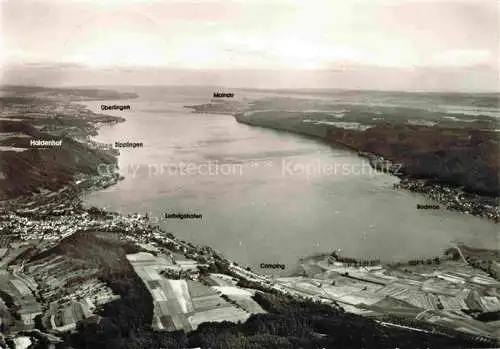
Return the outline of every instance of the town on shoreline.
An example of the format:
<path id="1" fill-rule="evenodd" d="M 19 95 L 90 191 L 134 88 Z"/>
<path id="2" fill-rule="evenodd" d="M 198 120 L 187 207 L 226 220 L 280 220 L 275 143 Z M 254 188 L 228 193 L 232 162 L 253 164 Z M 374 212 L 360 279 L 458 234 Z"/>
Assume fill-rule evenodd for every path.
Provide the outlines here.
<path id="1" fill-rule="evenodd" d="M 430 159 L 422 157 L 421 161 L 424 165 L 410 163 L 407 167 L 404 161 L 391 161 L 384 155 L 375 151 L 365 150 L 366 130 L 359 130 L 343 129 L 330 125 L 326 122 L 313 122 L 308 119 L 302 121 L 300 112 L 291 112 L 283 111 L 282 114 L 291 113 L 291 117 L 284 117 L 283 121 L 271 111 L 266 110 L 266 101 L 260 102 L 264 111 L 254 108 L 253 104 L 240 102 L 217 101 L 198 105 L 189 105 L 184 107 L 192 109 L 194 113 L 213 114 L 226 114 L 233 115 L 238 122 L 253 126 L 269 128 L 284 132 L 288 132 L 314 138 L 330 144 L 335 147 L 341 147 L 352 151 L 369 161 L 370 165 L 376 170 L 388 173 L 401 179 L 394 189 L 402 189 L 421 194 L 441 205 L 446 209 L 489 219 L 497 223 L 500 222 L 500 205 L 497 191 L 493 188 L 488 193 L 485 186 L 482 193 L 472 188 L 467 188 L 444 177 L 451 175 L 442 170 L 435 174 L 426 174 L 429 167 L 436 167 L 434 154 L 430 154 Z M 460 128 L 452 129 L 448 126 L 442 131 L 431 126 L 415 125 L 410 129 L 405 125 L 394 125 L 381 122 L 374 127 L 379 133 L 376 138 L 381 144 L 399 130 L 404 135 L 403 139 L 421 138 L 429 136 L 431 141 L 436 142 L 440 139 L 469 138 L 468 131 Z M 495 132 L 482 130 L 472 132 L 477 134 L 478 142 L 488 138 L 497 139 Z M 496 172 L 487 167 L 482 168 L 493 174 L 493 178 L 486 182 L 498 184 L 498 177 L 494 177 Z M 403 142 L 394 144 L 394 149 L 403 148 L 411 148 L 412 144 L 409 140 L 407 145 Z M 453 176 L 467 177 L 463 170 L 454 170 Z M 450 155 L 450 159 L 444 158 L 438 160 L 453 163 L 461 163 Z M 498 158 L 498 148 L 493 147 L 492 154 L 487 157 Z M 328 117 L 322 113 L 316 113 L 315 117 L 319 118 Z M 304 112 L 304 117 L 310 118 L 313 114 Z M 415 157 L 421 156 L 417 148 Z M 424 164 L 429 161 L 428 167 Z M 491 136 L 492 132 L 496 137 Z"/>
<path id="2" fill-rule="evenodd" d="M 10 327 L 9 334 L 0 336 L 0 345 L 21 336 L 33 341 L 47 341 L 55 345 L 61 341 L 64 333 L 76 330 L 80 322 L 95 323 L 98 314 L 106 305 L 126 297 L 116 286 L 116 281 L 101 272 L 104 265 L 89 258 L 88 265 L 80 264 L 88 242 L 99 254 L 92 257 L 107 262 L 105 269 L 115 272 L 124 268 L 106 260 L 106 252 L 113 258 L 115 251 L 97 246 L 119 246 L 135 277 L 143 282 L 154 306 L 152 327 L 157 331 L 195 331 L 202 322 L 243 322 L 252 316 L 269 312 L 255 299 L 261 293 L 327 305 L 333 309 L 373 319 L 384 328 L 403 328 L 408 331 L 434 335 L 430 325 L 437 326 L 443 336 L 454 337 L 459 333 L 487 346 L 495 341 L 496 326 L 482 320 L 482 316 L 500 311 L 500 303 L 497 292 L 499 286 L 495 251 L 477 250 L 458 245 L 433 259 L 402 262 L 398 265 L 384 265 L 377 261 L 361 261 L 340 256 L 337 252 L 301 259 L 301 275 L 282 277 L 259 274 L 226 258 L 223 254 L 207 246 L 197 246 L 182 240 L 154 225 L 147 215 L 135 214 L 125 215 L 82 205 L 82 195 L 114 185 L 121 179 L 117 172 L 104 174 L 89 170 L 85 172 L 74 171 L 69 178 L 61 177 L 60 186 L 37 188 L 30 193 L 24 191 L 24 186 L 19 187 L 23 195 L 8 192 L 1 203 L 0 240 L 0 279 L 7 288 L 0 287 L 0 296 L 15 310 L 5 318 Z M 62 143 L 72 152 L 90 149 L 95 156 L 91 164 L 104 159 L 110 163 L 116 163 L 116 153 L 91 140 L 89 135 L 95 134 L 99 124 L 120 122 L 117 118 L 107 118 L 78 108 L 79 113 L 87 116 L 86 124 L 74 126 L 73 133 L 65 136 L 79 143 Z M 71 115 L 77 107 L 52 100 L 39 103 L 40 113 L 55 103 L 62 115 Z M 18 132 L 9 136 L 18 147 L 24 145 L 17 139 L 30 118 L 5 124 Z M 19 110 L 21 101 L 17 100 L 4 113 L 3 117 L 11 117 Z M 62 130 L 52 127 L 49 134 L 57 134 Z M 174 300 L 168 307 L 163 303 L 165 298 Z"/>

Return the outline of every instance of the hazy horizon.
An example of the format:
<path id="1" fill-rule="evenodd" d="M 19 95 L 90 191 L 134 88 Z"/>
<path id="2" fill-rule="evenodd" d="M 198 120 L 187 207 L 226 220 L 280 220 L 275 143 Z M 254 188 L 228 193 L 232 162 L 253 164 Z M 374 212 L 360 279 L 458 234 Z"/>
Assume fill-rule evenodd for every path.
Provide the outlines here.
<path id="1" fill-rule="evenodd" d="M 426 68 L 416 69 L 402 69 L 374 67 L 362 67 L 345 70 L 301 70 L 241 69 L 221 70 L 211 69 L 200 70 L 186 69 L 134 68 L 92 69 L 82 66 L 69 67 L 56 65 L 49 66 L 39 65 L 16 65 L 3 70 L 1 84 L 8 85 L 43 86 L 48 87 L 133 86 L 217 86 L 229 88 L 282 90 L 291 89 L 324 89 L 422 92 L 492 93 L 500 93 L 497 72 L 489 70 L 484 71 L 468 69 L 466 77 L 459 73 L 463 70 L 456 68 L 440 70 Z"/>
<path id="2" fill-rule="evenodd" d="M 121 0 L 2 0 L 2 38 L 0 45 L 1 82 L 8 84 L 36 84 L 48 86 L 85 85 L 201 85 L 212 84 L 230 87 L 265 88 L 325 88 L 422 91 L 491 92 L 500 91 L 499 75 L 499 8 L 496 0 L 313 0 L 305 2 L 294 0 L 173 0 L 161 1 Z"/>

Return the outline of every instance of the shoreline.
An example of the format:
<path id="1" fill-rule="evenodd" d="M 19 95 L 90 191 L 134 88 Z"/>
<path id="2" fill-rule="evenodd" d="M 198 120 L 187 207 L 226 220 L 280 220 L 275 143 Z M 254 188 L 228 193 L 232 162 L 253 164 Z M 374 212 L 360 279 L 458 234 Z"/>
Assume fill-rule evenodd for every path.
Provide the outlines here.
<path id="1" fill-rule="evenodd" d="M 86 176 L 79 174 L 76 180 L 75 188 L 69 188 L 70 191 L 74 189 L 78 191 L 77 198 L 78 206 L 82 208 L 85 212 L 98 210 L 102 213 L 118 216 L 130 217 L 141 216 L 138 212 L 124 214 L 100 208 L 93 207 L 85 208 L 83 204 L 84 195 L 101 190 L 117 184 L 123 177 L 117 172 L 105 175 Z M 92 139 L 98 133 L 100 128 L 105 125 L 113 126 L 120 122 L 126 122 L 125 118 L 95 112 L 86 105 L 81 103 L 82 101 L 71 101 L 70 104 L 77 104 L 83 107 L 91 113 L 99 116 L 105 119 L 109 117 L 113 120 L 104 122 L 100 120 L 95 122 L 96 133 L 89 136 L 86 140 L 85 144 L 91 148 L 104 150 L 110 153 L 118 164 L 119 151 L 114 149 L 109 149 L 107 144 L 98 142 Z M 365 158 L 369 160 L 371 166 L 375 169 L 392 175 L 400 178 L 402 178 L 389 169 L 392 164 L 386 165 L 384 158 L 375 154 L 358 151 L 350 145 L 339 142 L 338 144 L 347 150 L 356 151 L 357 155 Z M 419 189 L 425 185 L 415 188 L 411 188 L 412 183 L 422 183 L 417 179 L 405 177 L 394 187 L 405 189 L 412 192 L 430 195 L 432 200 L 438 200 L 432 196 L 433 192 L 428 193 Z M 181 242 L 184 244 L 186 242 L 177 238 L 171 233 L 161 228 L 148 218 L 148 228 L 155 229 L 161 231 L 172 239 L 177 243 Z M 215 250 L 208 245 L 204 244 L 196 246 L 202 250 L 208 249 L 214 252 L 218 258 L 225 260 L 231 264 L 238 264 L 226 258 L 222 253 Z M 288 130 L 278 130 L 303 137 L 312 138 L 317 140 L 319 137 L 304 133 L 299 133 Z M 297 263 L 311 256 L 296 256 Z M 383 265 L 389 265 L 393 263 L 405 263 L 405 261 L 396 261 L 392 262 L 380 263 Z M 378 168 L 374 162 L 374 158 L 382 163 L 382 167 Z M 259 274 L 255 274 L 265 278 L 274 277 L 266 274 Z M 138 95 L 131 98 L 119 99 L 125 101 L 134 99 L 139 97 Z M 254 125 L 250 125 L 270 129 L 266 126 Z M 461 212 L 460 209 L 448 208 L 447 209 L 453 210 Z M 88 100 L 83 102 L 94 102 L 99 100 Z M 402 186 L 402 182 L 407 184 L 407 188 Z M 322 256 L 324 253 L 319 252 L 317 256 Z M 290 276 L 294 276 L 296 272 L 291 272 Z M 187 241 L 188 246 L 195 246 Z M 65 214 L 63 210 L 57 214 Z M 438 188 L 443 189 L 442 185 L 438 185 Z M 24 199 L 19 197 L 14 200 Z M 300 270 L 300 264 L 296 267 Z M 62 193 L 66 192 L 66 188 Z M 498 216 L 496 222 L 498 222 Z"/>
<path id="2" fill-rule="evenodd" d="M 69 192 L 76 190 L 77 192 L 75 200 L 78 203 L 69 205 L 70 209 L 57 211 L 58 216 L 70 212 L 76 212 L 70 208 L 79 207 L 85 212 L 98 210 L 102 212 L 115 216 L 142 216 L 138 212 L 134 212 L 126 214 L 122 214 L 104 209 L 100 208 L 92 207 L 85 208 L 83 203 L 84 195 L 104 189 L 117 184 L 122 178 L 117 171 L 111 174 L 103 175 L 86 176 L 80 174 L 76 176 L 74 186 L 70 186 L 54 197 L 65 195 Z M 93 148 L 108 151 L 113 155 L 117 163 L 120 155 L 118 150 L 108 149 L 107 144 L 98 142 L 89 137 L 86 141 L 86 145 Z M 97 133 L 102 126 L 107 125 L 112 126 L 119 122 L 125 122 L 124 117 L 117 121 L 104 123 L 96 121 Z M 92 113 L 98 115 L 104 115 L 91 110 L 86 104 L 81 104 L 81 101 L 75 101 L 71 103 L 76 103 L 84 107 Z M 155 227 L 167 234 L 173 235 L 157 225 L 150 219 L 148 225 Z M 285 131 L 299 136 L 311 138 L 309 134 L 298 134 L 292 131 Z M 236 263 L 226 258 L 221 252 L 217 252 L 217 255 L 231 263 Z M 213 250 L 209 245 L 204 244 L 197 246 L 202 249 L 207 248 Z M 307 258 L 307 256 L 296 256 L 297 263 L 302 259 Z M 353 148 L 345 144 L 338 143 L 348 149 L 355 151 Z M 54 202 L 54 207 L 62 204 L 56 199 Z M 27 198 L 17 197 L 15 201 L 22 201 Z M 292 271 L 289 276 L 293 276 L 296 272 Z M 257 274 L 268 277 L 267 274 Z M 25 213 L 22 208 L 20 213 Z M 84 102 L 96 102 L 92 100 Z M 68 202 L 65 198 L 62 202 Z M 48 206 L 45 202 L 42 206 Z M 179 241 L 185 241 L 175 238 L 175 239 Z M 358 153 L 358 155 L 363 157 L 363 155 Z M 29 197 L 30 201 L 34 197 Z"/>
<path id="3" fill-rule="evenodd" d="M 2 200 L 0 210 L 5 214 L 28 218 L 45 218 L 64 217 L 68 215 L 76 215 L 80 217 L 113 217 L 123 219 L 121 225 L 125 225 L 130 218 L 133 223 L 129 229 L 125 229 L 126 233 L 135 226 L 138 218 L 141 222 L 142 229 L 146 235 L 155 232 L 155 239 L 159 238 L 158 233 L 162 233 L 168 238 L 167 242 L 176 244 L 187 250 L 188 254 L 203 251 L 210 251 L 218 259 L 224 260 L 230 264 L 237 264 L 224 257 L 222 253 L 215 250 L 207 245 L 195 245 L 175 237 L 172 233 L 166 231 L 153 223 L 149 218 L 138 213 L 123 214 L 92 206 L 85 207 L 83 201 L 85 195 L 116 185 L 123 177 L 117 172 L 105 174 L 93 174 L 75 173 L 73 182 L 55 191 L 46 190 L 42 189 L 40 193 L 35 193 L 20 195 Z M 91 115 L 95 119 L 88 122 L 93 126 L 92 131 L 87 133 L 87 137 L 78 137 L 73 135 L 74 139 L 90 149 L 103 151 L 114 158 L 116 165 L 120 154 L 118 150 L 110 148 L 108 144 L 99 142 L 93 139 L 98 133 L 100 128 L 105 125 L 113 126 L 117 123 L 127 121 L 123 117 L 105 114 L 92 110 L 86 103 L 114 100 L 126 101 L 136 99 L 140 95 L 127 96 L 123 98 L 113 99 L 104 98 L 98 99 L 89 98 L 84 100 L 55 101 L 81 109 L 85 109 L 86 113 Z M 81 231 L 87 231 L 88 229 L 75 228 L 70 234 L 56 234 L 44 237 L 39 236 L 42 240 L 51 241 L 56 241 Z M 21 229 L 13 229 L 14 234 L 19 233 Z M 72 111 L 64 109 L 63 113 Z M 38 235 L 35 231 L 34 235 Z"/>
<path id="4" fill-rule="evenodd" d="M 399 172 L 399 166 L 379 155 L 367 152 L 357 151 L 359 156 L 368 159 L 372 168 L 378 171 L 390 174 L 400 179 L 400 183 L 394 184 L 394 189 L 402 189 L 410 192 L 422 194 L 427 198 L 445 206 L 447 210 L 468 214 L 488 219 L 498 223 L 500 222 L 500 205 L 498 205 L 499 198 L 493 198 L 479 195 L 475 193 L 468 193 L 459 187 L 448 186 L 430 179 L 417 178 Z M 495 207 L 493 200 L 498 201 Z"/>
<path id="5" fill-rule="evenodd" d="M 299 131 L 285 125 L 276 125 L 271 122 L 262 124 L 243 119 L 245 113 L 237 113 L 232 115 L 237 122 L 254 127 L 259 127 L 289 133 L 316 140 L 331 146 L 338 146 L 356 153 L 360 157 L 367 159 L 373 169 L 389 174 L 400 179 L 400 183 L 395 185 L 394 189 L 403 189 L 410 192 L 422 194 L 428 198 L 445 206 L 448 210 L 472 215 L 490 220 L 496 223 L 500 223 L 500 212 L 499 197 L 492 197 L 464 191 L 461 187 L 453 186 L 442 183 L 435 179 L 423 178 L 418 178 L 407 173 L 396 173 L 400 167 L 393 162 L 376 153 L 363 151 L 340 140 L 327 141 L 328 129 L 311 129 Z"/>
<path id="6" fill-rule="evenodd" d="M 6 229 L 19 237 L 22 242 L 33 245 L 35 255 L 49 251 L 67 238 L 88 234 L 92 234 L 104 239 L 124 241 L 135 245 L 151 254 L 142 244 L 161 248 L 196 262 L 198 266 L 207 266 L 206 273 L 219 273 L 236 278 L 240 282 L 235 287 L 257 290 L 280 297 L 329 306 L 332 310 L 344 312 L 344 307 L 354 308 L 350 303 L 339 302 L 337 296 L 328 296 L 317 291 L 317 282 L 314 278 L 310 280 L 311 285 L 304 288 L 289 282 L 291 278 L 272 277 L 254 272 L 248 267 L 240 266 L 235 262 L 228 259 L 220 252 L 207 245 L 197 245 L 181 239 L 152 223 L 148 216 L 135 213 L 122 214 L 95 207 L 84 207 L 82 198 L 85 193 L 96 191 L 116 184 L 120 178 L 118 173 L 104 175 L 99 174 L 95 175 L 76 174 L 73 183 L 55 191 L 45 190 L 35 195 L 16 197 L 4 211 L 7 220 L 2 221 L 2 232 Z M 6 260 L 12 262 L 23 258 L 31 252 L 27 250 L 20 250 L 18 254 L 8 255 Z M 95 146 L 99 147 L 99 143 L 93 141 Z M 113 154 L 116 161 L 119 154 Z M 361 316 L 356 322 L 366 318 Z M 355 281 L 361 278 L 350 277 Z"/>

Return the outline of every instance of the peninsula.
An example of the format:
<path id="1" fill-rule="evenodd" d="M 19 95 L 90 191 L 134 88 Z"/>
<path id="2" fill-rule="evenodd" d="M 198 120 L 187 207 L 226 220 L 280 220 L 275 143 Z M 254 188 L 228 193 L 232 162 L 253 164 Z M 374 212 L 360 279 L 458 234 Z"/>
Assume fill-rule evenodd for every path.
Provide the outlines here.
<path id="1" fill-rule="evenodd" d="M 475 267 L 476 277 L 463 276 L 473 293 L 463 312 L 453 308 L 454 298 L 443 295 L 442 306 L 432 310 L 433 317 L 424 302 L 417 306 L 391 296 L 393 288 L 404 278 L 408 289 L 412 287 L 412 276 L 402 268 L 383 275 L 363 269 L 367 265 L 351 263 L 335 254 L 325 261 L 303 262 L 305 275 L 291 278 L 275 278 L 258 274 L 207 246 L 196 246 L 158 228 L 143 214 L 124 215 L 81 204 L 81 194 L 117 183 L 118 174 L 97 172 L 99 164 L 116 164 L 116 152 L 89 140 L 101 122 L 120 122 L 120 118 L 95 114 L 82 107 L 56 99 L 25 96 L 19 98 L 3 97 L 2 136 L 7 148 L 2 148 L 3 172 L 0 230 L 0 285 L 1 347 L 11 346 L 20 341 L 51 348 L 195 348 L 303 347 L 307 348 L 332 347 L 497 347 L 496 328 L 489 320 L 499 302 L 495 291 L 499 282 L 486 266 L 495 266 L 491 251 L 460 249 L 460 253 L 471 256 L 468 261 L 440 259 L 441 264 L 453 263 L 454 269 L 468 273 Z M 454 281 L 442 280 L 443 270 L 418 280 L 420 287 L 439 287 L 439 292 L 452 287 Z M 29 139 L 64 136 L 62 145 L 41 150 L 29 146 Z M 357 299 L 371 299 L 368 308 L 344 295 L 349 288 L 367 288 Z M 56 108 L 59 116 L 56 120 L 47 111 Z M 387 284 L 376 290 L 370 285 L 376 282 Z M 51 94 L 37 88 L 34 93 Z M 264 267 L 277 267 L 271 262 Z M 71 97 L 79 92 L 70 90 Z"/>

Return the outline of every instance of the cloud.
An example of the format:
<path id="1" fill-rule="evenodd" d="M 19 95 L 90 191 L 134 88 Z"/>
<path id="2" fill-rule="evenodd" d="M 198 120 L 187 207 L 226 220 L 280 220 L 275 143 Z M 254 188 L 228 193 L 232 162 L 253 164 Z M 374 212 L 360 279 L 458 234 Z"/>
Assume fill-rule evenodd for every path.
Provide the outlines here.
<path id="1" fill-rule="evenodd" d="M 489 64 L 495 59 L 490 51 L 484 50 L 452 49 L 454 50 L 449 50 L 435 54 L 432 59 L 432 63 L 433 63 L 439 66 L 472 66 L 476 65 Z"/>
<path id="2" fill-rule="evenodd" d="M 148 68 L 186 68 L 203 70 L 232 69 L 245 69 L 249 71 L 261 69 L 332 70 L 337 73 L 315 78 L 315 82 L 329 86 L 329 79 L 342 79 L 338 86 L 374 86 L 368 79 L 385 79 L 384 75 L 361 68 L 374 66 L 384 72 L 386 67 L 393 71 L 415 72 L 401 75 L 398 79 L 413 79 L 416 85 L 437 86 L 428 73 L 421 73 L 421 67 L 454 68 L 476 67 L 480 65 L 495 67 L 498 60 L 498 7 L 495 0 L 307 0 L 150 0 L 12 0 L 2 4 L 2 17 L 3 61 L 34 67 L 34 63 L 47 64 L 45 71 L 54 69 L 52 63 L 70 64 L 91 66 L 96 69 Z M 455 74 L 458 81 L 471 74 L 462 69 L 436 75 L 442 78 L 444 87 L 452 86 L 450 74 Z M 69 76 L 79 81 L 85 76 L 72 70 L 66 66 L 61 76 Z M 476 87 L 484 74 L 476 70 L 471 80 Z M 389 85 L 403 87 L 405 83 L 397 84 L 394 76 Z M 281 81 L 295 82 L 281 76 Z M 490 80 L 486 79 L 485 86 L 491 86 Z M 267 80 L 263 76 L 258 83 Z"/>

